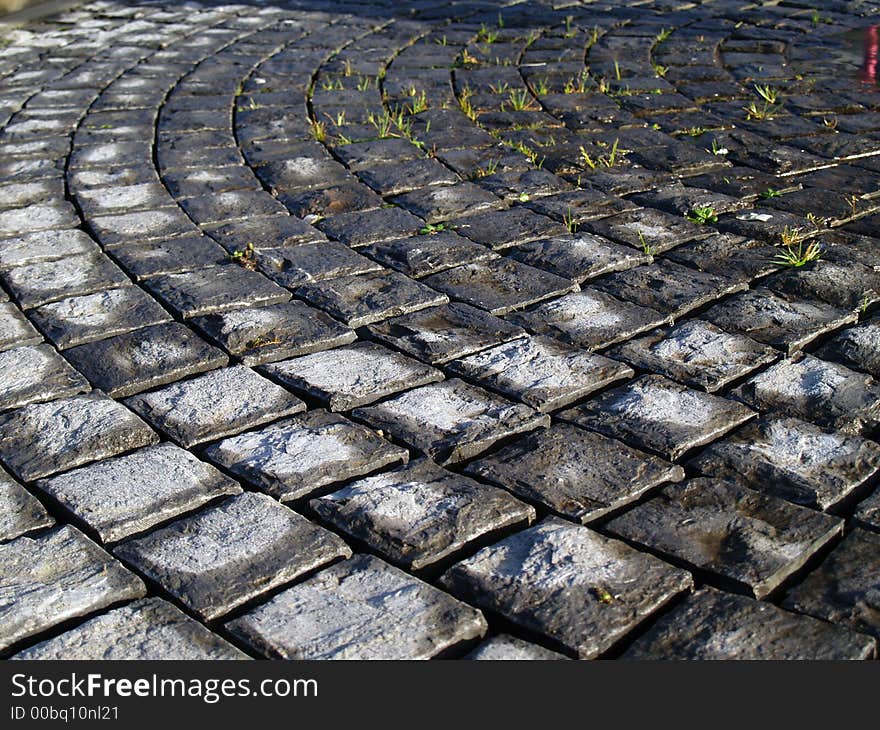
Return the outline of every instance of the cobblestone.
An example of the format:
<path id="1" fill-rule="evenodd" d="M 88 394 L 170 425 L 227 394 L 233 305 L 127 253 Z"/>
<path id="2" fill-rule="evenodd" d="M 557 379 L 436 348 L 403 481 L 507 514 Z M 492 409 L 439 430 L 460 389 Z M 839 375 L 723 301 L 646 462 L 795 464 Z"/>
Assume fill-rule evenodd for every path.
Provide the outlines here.
<path id="1" fill-rule="evenodd" d="M 241 651 L 275 657 L 613 657 L 868 658 L 874 655 L 880 450 L 878 327 L 880 300 L 880 110 L 871 37 L 880 8 L 873 0 L 812 9 L 801 3 L 619 3 L 267 0 L 250 5 L 101 0 L 0 29 L 0 463 L 0 545 L 17 567 L 48 578 L 36 588 L 2 566 L 4 655 L 84 658 L 244 657 Z M 127 550 L 146 587 L 96 546 Z M 254 531 L 256 514 L 276 527 Z M 299 548 L 317 534 L 322 549 Z"/>

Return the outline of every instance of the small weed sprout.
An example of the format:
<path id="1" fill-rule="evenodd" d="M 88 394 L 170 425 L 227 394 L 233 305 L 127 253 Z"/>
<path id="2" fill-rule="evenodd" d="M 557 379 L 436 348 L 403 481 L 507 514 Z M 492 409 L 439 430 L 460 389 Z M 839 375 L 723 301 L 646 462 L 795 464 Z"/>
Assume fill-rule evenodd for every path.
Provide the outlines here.
<path id="1" fill-rule="evenodd" d="M 448 230 L 452 230 L 452 227 L 444 223 L 437 223 L 435 224 L 427 224 L 419 230 L 419 235 L 434 235 Z"/>
<path id="2" fill-rule="evenodd" d="M 474 92 L 467 86 L 462 88 L 459 97 L 459 105 L 461 110 L 470 121 L 476 122 L 477 116 L 476 111 L 471 102 L 472 97 Z"/>
<path id="3" fill-rule="evenodd" d="M 532 84 L 532 90 L 536 96 L 544 96 L 550 94 L 550 89 L 549 82 L 547 78 L 536 79 Z"/>
<path id="4" fill-rule="evenodd" d="M 642 231 L 639 231 L 638 234 L 639 241 L 644 254 L 652 258 L 656 255 L 657 251 L 656 247 L 651 245 L 646 239 Z"/>
<path id="5" fill-rule="evenodd" d="M 664 42 L 669 38 L 672 33 L 671 29 L 662 28 L 659 32 L 655 37 L 655 45 L 660 44 Z"/>
<path id="6" fill-rule="evenodd" d="M 519 90 L 513 90 L 509 92 L 507 102 L 503 103 L 501 107 L 503 112 L 507 103 L 510 107 L 513 111 L 523 111 L 533 109 L 533 101 L 527 90 L 521 89 Z"/>
<path id="7" fill-rule="evenodd" d="M 774 263 L 784 266 L 798 268 L 820 259 L 823 252 L 821 246 L 817 241 L 813 241 L 805 246 L 802 239 L 795 244 L 785 245 L 783 249 L 773 260 Z"/>
<path id="8" fill-rule="evenodd" d="M 312 120 L 310 122 L 311 133 L 314 139 L 319 142 L 325 142 L 327 138 L 327 132 L 326 123 L 322 121 Z"/>
<path id="9" fill-rule="evenodd" d="M 724 156 L 729 154 L 729 150 L 725 147 L 718 144 L 717 140 L 713 138 L 710 149 L 705 150 L 715 156 Z"/>
<path id="10" fill-rule="evenodd" d="M 712 224 L 717 223 L 718 217 L 714 209 L 711 205 L 707 205 L 703 206 L 698 206 L 692 209 L 685 217 L 690 221 L 700 225 Z"/>
<path id="11" fill-rule="evenodd" d="M 758 196 L 762 199 L 770 199 L 782 196 L 781 192 L 773 188 L 767 188 L 766 190 L 761 192 Z"/>
<path id="12" fill-rule="evenodd" d="M 250 271 L 256 271 L 257 267 L 257 260 L 253 243 L 248 242 L 244 250 L 236 250 L 230 255 L 231 260 L 238 264 L 242 267 Z"/>
<path id="13" fill-rule="evenodd" d="M 477 36 L 479 42 L 490 44 L 494 43 L 499 38 L 499 33 L 495 30 L 489 28 L 484 24 L 482 24 Z"/>
<path id="14" fill-rule="evenodd" d="M 769 104 L 776 104 L 778 100 L 778 90 L 775 89 L 768 85 L 755 84 L 754 87 L 760 98 L 767 102 Z"/>
<path id="15" fill-rule="evenodd" d="M 578 231 L 578 224 L 570 207 L 569 207 L 566 212 L 563 216 L 563 223 L 566 227 L 571 235 Z"/>
<path id="16" fill-rule="evenodd" d="M 564 94 L 585 93 L 589 85 L 589 75 L 586 71 L 582 71 L 581 73 L 567 80 L 563 88 Z"/>
<path id="17" fill-rule="evenodd" d="M 613 168 L 618 162 L 618 156 L 621 152 L 619 149 L 619 137 L 614 142 L 609 153 L 610 154 L 598 156 L 595 160 L 582 145 L 579 149 L 581 159 L 585 166 L 594 170 L 600 167 L 609 168 Z"/>
<path id="18" fill-rule="evenodd" d="M 653 62 L 652 67 L 656 76 L 659 78 L 665 78 L 668 72 L 670 67 L 661 65 Z"/>

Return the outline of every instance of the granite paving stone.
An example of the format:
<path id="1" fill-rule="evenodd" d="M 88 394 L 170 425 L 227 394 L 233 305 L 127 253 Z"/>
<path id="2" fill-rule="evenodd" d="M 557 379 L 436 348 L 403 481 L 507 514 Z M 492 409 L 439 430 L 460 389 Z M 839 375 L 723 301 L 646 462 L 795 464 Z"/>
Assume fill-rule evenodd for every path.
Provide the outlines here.
<path id="1" fill-rule="evenodd" d="M 28 320 L 12 302 L 0 302 L 0 353 L 13 348 L 35 345 L 42 343 L 42 337 Z"/>
<path id="2" fill-rule="evenodd" d="M 354 539 L 378 552 L 387 560 L 409 570 L 422 570 L 443 561 L 473 543 L 508 527 L 532 522 L 536 512 L 503 490 L 481 484 L 472 479 L 449 472 L 427 460 L 411 463 L 403 468 L 357 481 L 340 490 L 311 501 L 310 506 L 322 520 Z"/>
<path id="3" fill-rule="evenodd" d="M 837 624 L 850 627 L 856 631 L 880 639 L 880 621 L 877 610 L 877 593 L 879 589 L 880 567 L 878 563 L 880 536 L 856 528 L 843 539 L 820 565 L 799 584 L 789 591 L 782 602 L 784 608 L 813 616 Z"/>
<path id="4" fill-rule="evenodd" d="M 76 346 L 65 351 L 64 356 L 87 377 L 93 385 L 113 397 L 123 397 L 227 364 L 228 358 L 221 350 L 208 344 L 182 324 L 171 322 L 137 330 L 95 342 Z"/>
<path id="5" fill-rule="evenodd" d="M 842 330 L 831 338 L 815 351 L 815 355 L 823 359 L 842 364 L 852 369 L 864 371 L 875 377 L 880 377 L 880 323 L 870 320 Z"/>
<path id="6" fill-rule="evenodd" d="M 706 588 L 688 597 L 660 620 L 622 654 L 623 658 L 630 660 L 819 660 L 870 659 L 876 655 L 876 643 L 872 638 L 810 617 L 784 611 L 769 603 Z"/>
<path id="7" fill-rule="evenodd" d="M 32 403 L 70 396 L 90 390 L 89 383 L 48 345 L 37 345 L 16 348 L 0 352 L 0 411 L 18 407 Z"/>
<path id="8" fill-rule="evenodd" d="M 248 656 L 165 600 L 153 597 L 141 599 L 91 619 L 59 636 L 39 643 L 15 655 L 13 659 L 24 660 L 132 661 L 137 660 L 247 660 Z"/>
<path id="9" fill-rule="evenodd" d="M 17 597 L 14 601 L 4 601 L 0 609 L 0 652 L 6 652 L 17 643 L 68 620 L 84 616 L 120 602 L 144 596 L 146 592 L 143 582 L 72 526 L 66 525 L 34 538 L 24 536 L 0 546 L 0 563 L 3 567 L 0 583 L 4 595 Z"/>
<path id="10" fill-rule="evenodd" d="M 52 230 L 28 233 L 19 237 L 0 240 L 0 271 L 33 264 L 61 259 L 71 256 L 95 253 L 99 250 L 97 245 L 84 231 L 76 229 Z"/>
<path id="11" fill-rule="evenodd" d="M 127 541 L 114 548 L 115 554 L 158 583 L 173 596 L 204 619 L 214 620 L 265 592 L 289 582 L 328 563 L 352 555 L 348 546 L 334 534 L 317 526 L 266 495 L 245 493 L 175 522 L 146 536 Z"/>
<path id="12" fill-rule="evenodd" d="M 616 271 L 627 269 L 647 262 L 651 259 L 647 254 L 636 251 L 630 247 L 612 242 L 586 232 L 544 238 L 518 245 L 506 250 L 504 254 L 522 262 L 579 283 L 592 278 Z"/>
<path id="13" fill-rule="evenodd" d="M 597 289 L 588 288 L 539 305 L 524 312 L 509 315 L 510 321 L 538 334 L 544 334 L 560 338 L 574 345 L 589 350 L 600 349 L 667 322 L 669 317 L 651 309 L 624 302 Z"/>
<path id="14" fill-rule="evenodd" d="M 347 276 L 300 286 L 296 291 L 297 295 L 353 328 L 364 326 L 392 317 L 447 303 L 448 297 L 397 272 L 384 271 L 356 276 Z"/>
<path id="15" fill-rule="evenodd" d="M 517 339 L 448 363 L 447 368 L 455 375 L 520 401 L 542 412 L 552 411 L 567 405 L 611 384 L 633 376 L 633 370 L 622 363 L 578 349 L 548 337 L 537 336 Z"/>
<path id="16" fill-rule="evenodd" d="M 299 416 L 278 422 L 264 428 L 228 438 L 208 448 L 206 454 L 209 459 L 282 501 L 299 499 L 332 484 L 368 474 L 388 465 L 408 462 L 409 451 L 391 444 L 372 431 L 341 416 L 321 410 L 313 410 Z"/>
<path id="17" fill-rule="evenodd" d="M 683 480 L 683 468 L 599 434 L 562 423 L 523 436 L 494 453 L 471 462 L 465 469 L 467 473 L 507 489 L 524 499 L 539 504 L 560 515 L 586 524 L 635 501 L 660 484 Z"/>
<path id="18" fill-rule="evenodd" d="M 493 194 L 470 182 L 462 182 L 449 186 L 432 186 L 395 196 L 390 200 L 394 203 L 422 218 L 429 224 L 465 216 L 502 207 L 502 201 Z"/>
<path id="19" fill-rule="evenodd" d="M 499 440 L 520 433 L 549 425 L 549 418 L 527 406 L 511 402 L 455 378 L 443 382 L 416 388 L 372 406 L 358 408 L 353 411 L 354 417 L 371 425 L 420 450 L 440 464 L 448 464 L 475 456 Z"/>
<path id="20" fill-rule="evenodd" d="M 36 488 L 67 510 L 105 543 L 118 541 L 185 513 L 221 496 L 240 493 L 241 489 L 238 484 L 210 465 L 199 461 L 192 454 L 169 443 L 164 443 L 83 467 L 37 482 Z"/>
<path id="21" fill-rule="evenodd" d="M 116 249 L 113 254 L 123 269 L 137 280 L 159 275 L 179 273 L 219 265 L 227 260 L 227 252 L 207 236 L 185 236 L 166 240 L 160 240 L 145 244 L 134 244 Z"/>
<path id="22" fill-rule="evenodd" d="M 6 472 L 0 469 L 0 543 L 7 541 L 27 533 L 54 525 L 55 521 L 48 513 L 40 501 L 9 476 Z"/>
<path id="23" fill-rule="evenodd" d="M 425 225 L 421 219 L 397 207 L 390 207 L 367 211 L 355 211 L 336 214 L 317 222 L 317 226 L 328 236 L 352 247 L 357 247 L 380 241 L 415 235 Z"/>
<path id="24" fill-rule="evenodd" d="M 808 354 L 799 359 L 784 359 L 731 391 L 733 396 L 761 411 L 769 411 L 803 419 L 825 428 L 834 428 L 848 435 L 862 434 L 874 430 L 880 421 L 880 388 L 872 377 L 857 372 L 838 364 L 824 361 Z"/>
<path id="25" fill-rule="evenodd" d="M 148 327 L 170 321 L 171 315 L 139 287 L 125 286 L 120 288 L 110 289 L 80 296 L 71 297 L 47 304 L 30 311 L 29 316 L 45 335 L 61 350 L 114 336 L 121 335 L 139 328 Z"/>
<path id="26" fill-rule="evenodd" d="M 0 416 L 0 458 L 22 480 L 29 481 L 154 443 L 159 440 L 157 435 L 137 416 L 99 391 L 70 397 L 46 403 L 28 405 Z"/>
<path id="27" fill-rule="evenodd" d="M 752 422 L 723 440 L 713 443 L 687 465 L 703 475 L 735 480 L 751 488 L 801 504 L 824 510 L 832 508 L 871 481 L 880 469 L 880 445 L 859 437 L 827 432 L 807 422 L 792 418 L 767 418 Z"/>
<path id="28" fill-rule="evenodd" d="M 880 532 L 880 490 L 875 489 L 872 495 L 857 505 L 853 516 L 855 521 L 864 528 Z"/>
<path id="29" fill-rule="evenodd" d="M 169 308 L 180 316 L 185 318 L 248 306 L 267 305 L 286 302 L 290 299 L 290 293 L 259 273 L 234 264 L 175 274 L 160 275 L 144 280 L 143 286 Z"/>
<path id="30" fill-rule="evenodd" d="M 688 451 L 717 439 L 753 417 L 755 413 L 740 403 L 688 388 L 658 375 L 645 375 L 628 384 L 611 390 L 585 403 L 557 414 L 560 419 L 658 453 L 674 461 Z"/>
<path id="31" fill-rule="evenodd" d="M 557 518 L 548 518 L 532 528 L 517 533 L 452 566 L 441 579 L 441 584 L 455 595 L 484 609 L 501 615 L 521 628 L 538 634 L 567 652 L 580 658 L 593 658 L 605 652 L 627 633 L 676 596 L 693 586 L 690 574 L 582 526 L 574 525 Z"/>
<path id="32" fill-rule="evenodd" d="M 129 244 L 140 244 L 148 240 L 166 240 L 171 237 L 198 235 L 199 230 L 187 215 L 177 207 L 90 217 L 89 222 L 90 231 L 101 244 L 109 249 Z"/>
<path id="33" fill-rule="evenodd" d="M 816 338 L 856 321 L 856 314 L 822 302 L 778 295 L 763 287 L 759 287 L 736 295 L 702 312 L 700 316 L 725 330 L 745 335 L 759 342 L 785 350 L 790 354 L 796 353 Z"/>
<path id="34" fill-rule="evenodd" d="M 305 582 L 287 589 L 266 603 L 227 624 L 229 630 L 263 654 L 288 659 L 428 659 L 457 645 L 483 636 L 487 629 L 486 621 L 479 611 L 430 585 L 410 576 L 372 556 L 359 555 L 320 572 Z"/>
<path id="35" fill-rule="evenodd" d="M 668 328 L 659 329 L 630 340 L 611 349 L 606 354 L 640 369 L 661 374 L 673 380 L 711 392 L 717 391 L 778 358 L 778 352 L 743 335 L 729 333 L 703 320 L 692 319 Z"/>
<path id="36" fill-rule="evenodd" d="M 302 302 L 294 300 L 281 304 L 232 310 L 194 317 L 189 321 L 201 332 L 247 366 L 285 359 L 351 343 L 357 338 L 354 331 L 326 314 Z"/>
<path id="37" fill-rule="evenodd" d="M 657 495 L 611 520 L 605 525 L 610 532 L 697 569 L 717 576 L 718 580 L 761 599 L 769 595 L 798 570 L 820 549 L 843 532 L 842 519 L 808 509 L 722 479 L 696 478 L 680 484 L 663 487 Z"/>
<path id="38" fill-rule="evenodd" d="M 624 212 L 618 215 L 584 224 L 584 228 L 590 233 L 642 250 L 646 244 L 658 253 L 663 253 L 681 244 L 708 236 L 712 232 L 682 217 L 677 217 L 648 208 Z"/>
<path id="39" fill-rule="evenodd" d="M 424 281 L 428 286 L 445 293 L 455 300 L 463 301 L 495 315 L 502 315 L 544 300 L 577 290 L 578 286 L 569 280 L 505 257 L 500 257 L 456 267 L 426 277 Z"/>
<path id="40" fill-rule="evenodd" d="M 347 246 L 333 241 L 308 243 L 282 248 L 271 248 L 261 249 L 256 255 L 257 264 L 261 272 L 281 286 L 294 289 L 305 284 L 341 277 L 381 271 L 382 267 L 367 257 L 355 252 Z"/>
<path id="41" fill-rule="evenodd" d="M 492 346 L 527 335 L 522 328 L 469 305 L 461 303 L 452 303 L 447 306 L 435 307 L 390 319 L 371 325 L 367 329 L 371 336 L 421 360 L 436 365 L 467 355 Z"/>
<path id="42" fill-rule="evenodd" d="M 330 411 L 347 411 L 407 389 L 443 380 L 443 372 L 380 345 L 367 342 L 353 344 L 263 366 L 261 371 L 286 387 L 306 397 L 314 398 Z"/>
<path id="43" fill-rule="evenodd" d="M 158 430 L 186 448 L 237 433 L 305 410 L 305 404 L 286 390 L 244 366 L 232 366 L 182 381 L 163 388 L 129 398 L 125 403 Z"/>
<path id="44" fill-rule="evenodd" d="M 550 650 L 538 645 L 519 639 L 508 634 L 499 634 L 486 640 L 464 658 L 469 660 L 502 661 L 518 660 L 523 661 L 550 660 L 565 660 L 569 658 L 564 655 Z"/>
<path id="45" fill-rule="evenodd" d="M 495 254 L 485 247 L 472 242 L 455 232 L 449 230 L 430 235 L 422 235 L 373 244 L 361 249 L 362 253 L 382 264 L 414 278 L 420 278 L 465 264 L 472 264 L 494 258 Z"/>
<path id="46" fill-rule="evenodd" d="M 99 253 L 89 253 L 70 256 L 56 261 L 46 261 L 16 267 L 0 273 L 0 278 L 9 288 L 20 305 L 27 309 L 74 296 L 125 285 L 130 283 L 124 273 L 104 255 Z"/>

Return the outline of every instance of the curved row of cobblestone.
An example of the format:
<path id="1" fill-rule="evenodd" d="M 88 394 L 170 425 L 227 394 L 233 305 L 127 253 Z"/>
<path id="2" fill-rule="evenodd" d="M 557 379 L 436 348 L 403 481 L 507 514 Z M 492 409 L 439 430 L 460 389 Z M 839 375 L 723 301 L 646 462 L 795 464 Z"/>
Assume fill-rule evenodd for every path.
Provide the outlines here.
<path id="1" fill-rule="evenodd" d="M 878 204 L 880 197 L 880 100 L 870 62 L 853 43 L 876 36 L 874 2 L 688 3 L 395 3 L 124 4 L 102 0 L 0 34 L 0 458 L 0 618 L 0 655 L 21 658 L 432 658 L 690 657 L 871 658 L 877 654 L 880 551 L 880 409 Z"/>

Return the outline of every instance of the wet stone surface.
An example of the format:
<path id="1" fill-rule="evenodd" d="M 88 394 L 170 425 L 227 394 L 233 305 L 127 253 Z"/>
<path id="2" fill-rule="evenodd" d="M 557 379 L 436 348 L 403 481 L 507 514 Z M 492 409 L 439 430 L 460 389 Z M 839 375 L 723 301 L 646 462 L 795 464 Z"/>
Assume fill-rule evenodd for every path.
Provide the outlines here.
<path id="1" fill-rule="evenodd" d="M 47 403 L 29 405 L 0 416 L 0 456 L 8 467 L 22 480 L 28 481 L 90 462 L 111 457 L 117 454 L 156 442 L 159 438 L 143 421 L 122 405 L 97 391 L 89 394 L 61 399 Z"/>
<path id="2" fill-rule="evenodd" d="M 878 590 L 880 535 L 857 529 L 852 531 L 802 583 L 788 592 L 782 603 L 783 607 L 851 628 L 859 632 L 880 638 L 880 621 L 877 616 L 876 597 Z"/>
<path id="3" fill-rule="evenodd" d="M 707 572 L 761 599 L 777 589 L 783 581 L 803 566 L 816 551 L 842 532 L 842 520 L 755 491 L 727 481 L 710 478 L 698 478 L 679 484 L 664 487 L 658 495 L 611 520 L 606 526 L 609 531 L 699 570 Z"/>
<path id="4" fill-rule="evenodd" d="M 47 512 L 44 506 L 30 493 L 4 472 L 0 469 L 0 542 L 4 542 L 35 530 L 53 525 L 55 521 Z"/>
<path id="5" fill-rule="evenodd" d="M 849 369 L 842 365 L 825 361 L 807 354 L 801 359 L 785 359 L 744 383 L 732 392 L 733 396 L 761 411 L 768 411 L 804 419 L 825 428 L 834 428 L 845 434 L 860 434 L 873 430 L 880 421 L 880 388 L 870 376 Z"/>
<path id="6" fill-rule="evenodd" d="M 270 601 L 228 624 L 230 630 L 263 654 L 288 659 L 427 659 L 457 644 L 482 636 L 486 630 L 486 622 L 481 613 L 447 594 L 371 556 L 359 555 L 319 573 L 310 579 L 279 594 Z"/>
<path id="7" fill-rule="evenodd" d="M 77 346 L 65 351 L 65 357 L 81 371 L 95 387 L 114 397 L 123 397 L 197 373 L 226 365 L 229 360 L 223 352 L 205 342 L 186 327 L 176 322 L 153 326 L 92 343 Z"/>
<path id="8" fill-rule="evenodd" d="M 104 542 L 115 542 L 198 507 L 218 497 L 238 493 L 241 489 L 236 482 L 223 475 L 210 465 L 199 461 L 190 453 L 171 444 L 166 443 L 139 450 L 125 456 L 109 459 L 37 482 L 36 488 L 74 515 Z"/>
<path id="9" fill-rule="evenodd" d="M 289 392 L 246 367 L 234 366 L 221 369 L 128 399 L 126 404 L 156 428 L 184 447 L 188 447 L 243 431 L 305 410 L 305 404 Z"/>
<path id="10" fill-rule="evenodd" d="M 190 517 L 184 518 L 145 537 L 127 541 L 114 550 L 115 554 L 158 583 L 172 595 L 205 619 L 216 619 L 257 595 L 287 582 L 324 564 L 351 554 L 347 546 L 335 535 L 319 527 L 265 495 L 248 493 L 237 496 Z"/>
<path id="11" fill-rule="evenodd" d="M 612 383 L 629 378 L 634 374 L 630 367 L 615 361 L 575 348 L 548 337 L 529 337 L 515 340 L 448 363 L 447 368 L 461 378 L 475 382 L 484 387 L 520 401 L 542 412 L 556 410 Z"/>
<path id="12" fill-rule="evenodd" d="M 252 431 L 226 439 L 206 450 L 208 458 L 249 482 L 283 501 L 297 499 L 328 485 L 367 474 L 393 463 L 408 462 L 408 452 L 387 442 L 372 431 L 341 416 L 317 410 L 292 419 L 281 421 L 257 431 Z"/>
<path id="13" fill-rule="evenodd" d="M 474 556 L 454 565 L 444 575 L 440 583 L 454 594 L 487 610 L 500 614 L 517 626 L 541 635 L 569 653 L 584 659 L 598 656 L 632 628 L 675 596 L 692 586 L 690 574 L 586 528 L 551 517 L 535 526 L 481 550 Z"/>
<path id="14" fill-rule="evenodd" d="M 0 546 L 0 562 L 2 566 L 4 592 L 17 596 L 16 601 L 5 603 L 0 611 L 0 652 L 4 652 L 20 641 L 72 618 L 80 617 L 119 602 L 143 596 L 146 591 L 141 580 L 71 526 L 64 526 L 36 538 L 24 536 Z"/>
<path id="15" fill-rule="evenodd" d="M 708 447 L 688 465 L 703 475 L 732 479 L 752 488 L 800 504 L 824 510 L 834 506 L 870 480 L 880 468 L 880 448 L 876 443 L 857 437 L 827 432 L 809 423 L 794 418 L 768 418 L 750 423 L 730 436 Z"/>
<path id="16" fill-rule="evenodd" d="M 833 660 L 874 658 L 877 646 L 870 637 L 801 615 L 787 612 L 767 603 L 710 589 L 704 589 L 687 598 L 634 643 L 622 656 L 627 659 L 676 660 L 725 660 L 734 659 L 757 660 Z"/>
<path id="17" fill-rule="evenodd" d="M 770 3 L 516 0 L 513 4 L 266 0 L 250 5 L 101 0 L 0 28 L 0 463 L 0 547 L 80 529 L 97 546 L 136 541 L 153 577 L 132 593 L 91 602 L 90 593 L 3 585 L 0 612 L 22 609 L 35 620 L 0 653 L 117 658 L 185 656 L 358 657 L 620 656 L 663 624 L 671 655 L 857 657 L 873 651 L 863 639 L 823 623 L 832 610 L 875 626 L 878 489 L 880 246 L 880 94 L 851 39 L 877 23 L 878 3 Z M 255 528 L 246 510 L 220 520 L 222 509 L 254 500 L 277 515 L 287 502 L 338 548 L 312 564 L 296 542 Z M 690 522 L 656 506 L 686 477 L 728 480 L 725 495 Z M 805 514 L 870 538 L 862 550 L 791 547 L 789 527 Z M 781 602 L 808 584 L 830 552 L 830 584 L 849 570 L 856 584 L 791 613 Z M 437 581 L 454 562 L 503 553 L 506 542 L 536 545 L 455 582 L 457 602 Z M 690 580 L 658 554 L 724 592 L 715 611 L 682 596 Z M 64 573 L 67 551 L 30 549 L 39 576 Z M 608 542 L 608 524 L 625 518 L 649 537 Z M 529 521 L 550 515 L 569 537 L 544 540 Z M 731 595 L 770 589 L 760 612 Z M 343 543 L 383 558 L 351 557 Z M 762 113 L 761 88 L 778 99 Z M 687 632 L 688 615 L 707 631 Z"/>
<path id="18" fill-rule="evenodd" d="M 326 522 L 381 554 L 386 560 L 411 570 L 420 570 L 449 557 L 474 541 L 509 526 L 531 522 L 535 515 L 534 509 L 522 503 L 503 490 L 483 485 L 471 479 L 447 471 L 429 461 L 418 461 L 398 470 L 360 480 L 342 489 L 310 502 L 310 507 Z"/>
<path id="19" fill-rule="evenodd" d="M 145 598 L 91 619 L 80 626 L 57 637 L 40 643 L 15 655 L 14 659 L 27 660 L 193 660 L 245 660 L 248 656 L 189 617 L 171 604 L 159 598 Z"/>
<path id="20" fill-rule="evenodd" d="M 776 351 L 742 335 L 728 333 L 705 321 L 692 319 L 671 328 L 658 330 L 631 340 L 608 351 L 608 355 L 644 370 L 660 373 L 673 380 L 711 392 L 724 388 L 728 384 L 775 360 L 779 356 Z"/>
<path id="21" fill-rule="evenodd" d="M 562 516 L 585 523 L 591 522 L 639 498 L 651 489 L 667 481 L 679 481 L 685 477 L 682 468 L 596 433 L 565 424 L 554 424 L 551 428 L 529 434 L 503 447 L 493 454 L 473 461 L 466 468 L 467 473 L 507 489 L 528 501 L 540 504 Z"/>
<path id="22" fill-rule="evenodd" d="M 378 405 L 355 409 L 354 416 L 420 450 L 441 464 L 456 462 L 474 456 L 502 438 L 549 425 L 549 418 L 524 405 L 514 403 L 457 379 L 453 379 L 440 383 L 421 387 L 391 398 Z"/>
<path id="23" fill-rule="evenodd" d="M 263 366 L 262 372 L 296 392 L 315 399 L 331 411 L 344 411 L 367 404 L 403 390 L 442 380 L 442 372 L 379 345 L 363 342 Z"/>
<path id="24" fill-rule="evenodd" d="M 649 375 L 637 379 L 631 383 L 606 392 L 584 404 L 560 413 L 559 418 L 652 451 L 674 460 L 691 449 L 713 441 L 753 417 L 755 413 L 739 403 L 685 387 L 659 376 Z"/>

